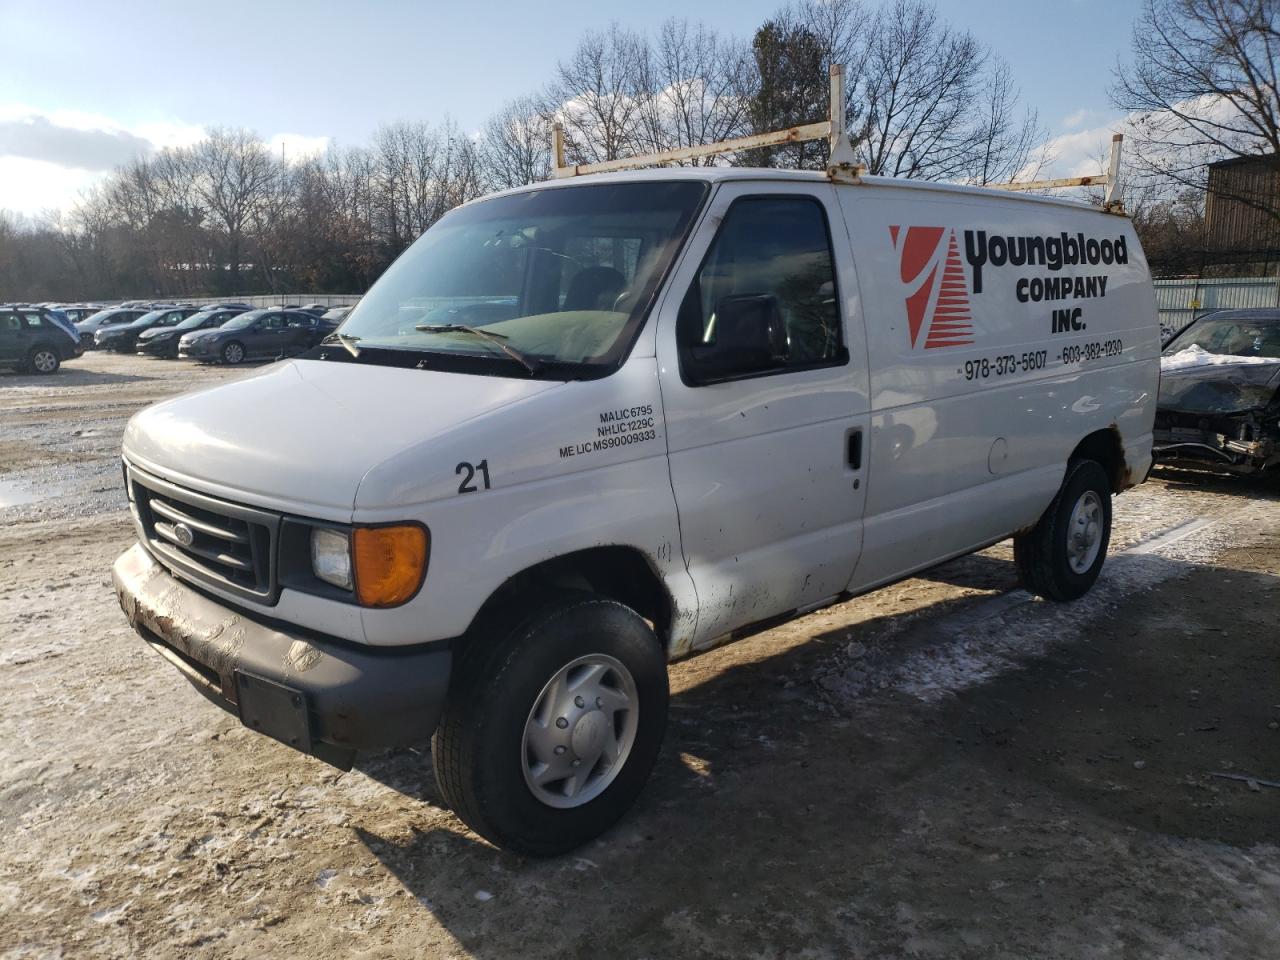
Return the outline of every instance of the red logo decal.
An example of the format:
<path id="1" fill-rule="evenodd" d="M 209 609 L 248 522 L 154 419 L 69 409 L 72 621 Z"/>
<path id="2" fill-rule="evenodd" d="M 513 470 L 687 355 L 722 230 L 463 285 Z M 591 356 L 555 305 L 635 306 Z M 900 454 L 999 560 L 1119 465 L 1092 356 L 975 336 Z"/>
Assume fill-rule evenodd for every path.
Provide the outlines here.
<path id="1" fill-rule="evenodd" d="M 904 234 L 900 226 L 889 226 L 892 243 L 900 256 L 900 280 L 910 291 L 905 298 L 910 339 L 912 348 L 922 345 L 925 349 L 973 344 L 973 330 L 967 283 L 954 231 L 939 227 L 907 227 Z M 942 242 L 945 233 L 948 239 L 944 254 Z M 942 281 L 935 284 L 940 272 Z"/>

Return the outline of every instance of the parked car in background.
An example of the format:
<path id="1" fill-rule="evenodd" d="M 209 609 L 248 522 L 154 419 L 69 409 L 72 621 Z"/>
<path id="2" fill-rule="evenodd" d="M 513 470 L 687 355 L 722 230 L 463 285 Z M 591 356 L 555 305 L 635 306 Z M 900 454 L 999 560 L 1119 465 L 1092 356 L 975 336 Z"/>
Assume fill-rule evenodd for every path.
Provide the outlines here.
<path id="1" fill-rule="evenodd" d="M 314 315 L 295 309 L 262 309 L 245 312 L 231 319 L 218 328 L 185 334 L 179 342 L 178 357 L 235 365 L 247 359 L 296 356 L 315 345 L 334 328 L 321 322 Z"/>
<path id="2" fill-rule="evenodd" d="M 108 327 L 95 333 L 95 342 L 98 348 L 117 351 L 123 353 L 134 353 L 138 336 L 145 331 L 158 327 L 173 327 L 199 310 L 196 306 L 168 306 L 148 312 L 128 325 Z"/>
<path id="3" fill-rule="evenodd" d="M 335 327 L 345 320 L 353 308 L 351 305 L 341 305 L 343 306 L 332 307 L 322 314 L 320 319 L 325 322 L 334 324 Z"/>
<path id="4" fill-rule="evenodd" d="M 77 337 L 64 329 L 51 318 L 48 311 L 41 308 L 27 307 L 0 306 L 0 366 L 40 374 L 51 374 L 58 370 L 62 362 L 72 359 L 81 353 Z"/>
<path id="5" fill-rule="evenodd" d="M 73 323 L 61 308 L 45 308 L 44 312 L 48 319 L 67 334 L 76 344 L 75 356 L 81 356 L 86 348 L 81 344 L 78 332 Z"/>
<path id="6" fill-rule="evenodd" d="M 100 311 L 75 325 L 82 344 L 87 349 L 96 349 L 95 337 L 96 333 L 102 329 L 132 323 L 148 311 L 139 307 L 111 307 Z"/>
<path id="7" fill-rule="evenodd" d="M 1280 474 L 1280 309 L 1245 309 L 1214 312 L 1189 324 L 1163 347 L 1161 363 L 1162 372 L 1154 433 L 1154 453 L 1158 462 L 1245 474 Z"/>
<path id="8" fill-rule="evenodd" d="M 156 325 L 138 335 L 135 347 L 136 353 L 166 358 L 177 358 L 179 343 L 183 336 L 196 331 L 220 327 L 223 323 L 251 309 L 245 305 L 228 304 L 206 306 L 174 325 Z"/>
<path id="9" fill-rule="evenodd" d="M 68 305 L 64 305 L 59 308 L 73 324 L 82 322 L 103 309 L 102 305 L 86 304 L 72 304 Z"/>

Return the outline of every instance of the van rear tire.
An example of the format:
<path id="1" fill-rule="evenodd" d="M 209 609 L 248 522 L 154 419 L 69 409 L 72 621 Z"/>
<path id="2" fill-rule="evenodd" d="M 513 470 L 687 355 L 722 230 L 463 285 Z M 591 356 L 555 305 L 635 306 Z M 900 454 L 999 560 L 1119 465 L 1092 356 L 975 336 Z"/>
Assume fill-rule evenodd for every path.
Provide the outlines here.
<path id="1" fill-rule="evenodd" d="M 1112 524 L 1111 485 L 1105 469 L 1095 460 L 1077 460 L 1070 463 L 1062 485 L 1052 503 L 1031 530 L 1014 537 L 1014 557 L 1021 584 L 1028 592 L 1048 600 L 1063 602 L 1078 599 L 1090 589 L 1099 575 L 1106 557 Z"/>
<path id="2" fill-rule="evenodd" d="M 668 682 L 664 650 L 646 621 L 623 604 L 590 594 L 573 594 L 522 622 L 497 643 L 462 656 L 432 746 L 434 772 L 444 799 L 468 826 L 495 845 L 531 857 L 564 854 L 603 833 L 629 809 L 645 785 L 658 756 L 667 720 Z"/>

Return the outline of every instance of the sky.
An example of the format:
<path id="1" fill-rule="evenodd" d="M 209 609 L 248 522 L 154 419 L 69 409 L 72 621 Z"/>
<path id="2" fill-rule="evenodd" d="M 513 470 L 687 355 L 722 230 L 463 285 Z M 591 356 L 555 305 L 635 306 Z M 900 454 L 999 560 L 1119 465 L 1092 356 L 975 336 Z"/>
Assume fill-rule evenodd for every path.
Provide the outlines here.
<path id="1" fill-rule="evenodd" d="M 720 32 L 746 38 L 780 6 L 779 0 L 735 0 L 701 4 L 687 0 L 598 0 L 586 6 L 496 0 L 440 3 L 429 0 L 293 0 L 219 0 L 215 3 L 72 0 L 0 0 L 0 208 L 31 215 L 72 205 L 80 191 L 120 163 L 152 150 L 195 142 L 207 125 L 242 126 L 256 131 L 287 155 L 362 144 L 385 122 L 452 120 L 472 132 L 505 101 L 540 87 L 584 32 L 617 23 L 650 33 L 668 16 L 700 20 Z M 1036 109 L 1057 159 L 1046 175 L 1065 176 L 1097 172 L 1097 159 L 1120 116 L 1109 105 L 1107 91 L 1118 58 L 1128 57 L 1130 29 L 1141 0 L 936 0 L 940 12 L 951 24 L 968 30 L 1010 64 L 1026 104 Z"/>

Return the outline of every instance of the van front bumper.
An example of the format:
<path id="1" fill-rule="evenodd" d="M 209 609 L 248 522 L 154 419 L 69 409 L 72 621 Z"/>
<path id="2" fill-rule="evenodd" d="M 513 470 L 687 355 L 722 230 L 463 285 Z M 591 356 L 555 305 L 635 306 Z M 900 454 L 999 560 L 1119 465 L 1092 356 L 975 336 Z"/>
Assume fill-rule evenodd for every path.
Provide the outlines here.
<path id="1" fill-rule="evenodd" d="M 440 644 L 411 648 L 375 649 L 257 622 L 175 578 L 138 543 L 116 559 L 112 577 L 121 608 L 140 637 L 173 665 L 207 698 L 240 718 L 245 725 L 336 766 L 349 770 L 357 750 L 413 745 L 428 739 L 435 730 L 445 699 L 451 667 L 451 650 Z"/>

